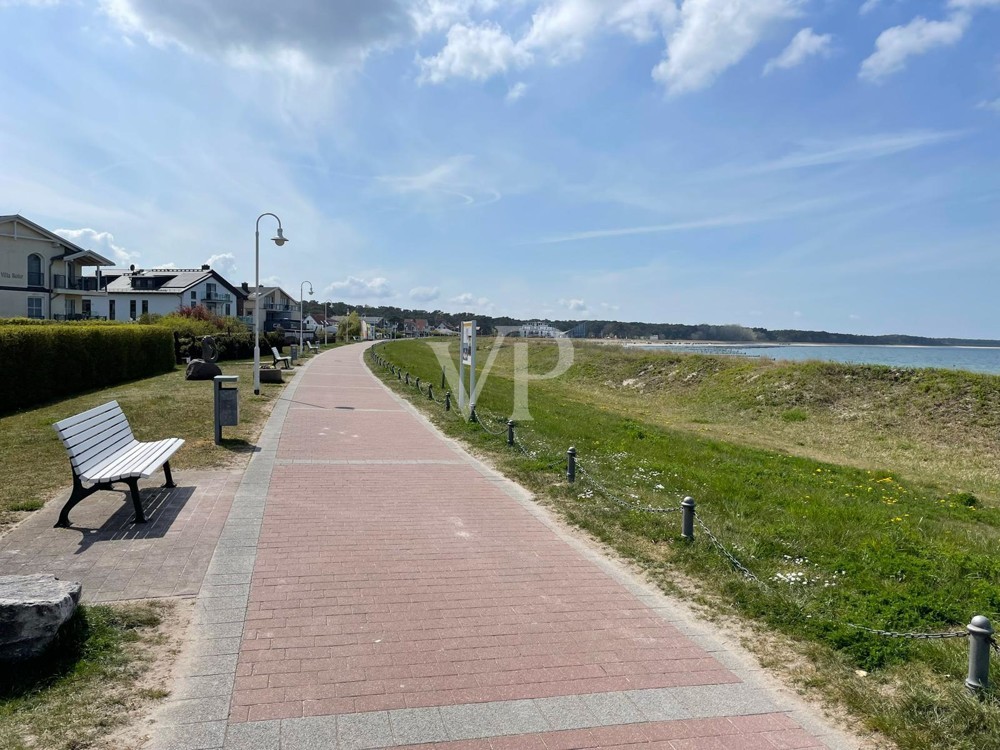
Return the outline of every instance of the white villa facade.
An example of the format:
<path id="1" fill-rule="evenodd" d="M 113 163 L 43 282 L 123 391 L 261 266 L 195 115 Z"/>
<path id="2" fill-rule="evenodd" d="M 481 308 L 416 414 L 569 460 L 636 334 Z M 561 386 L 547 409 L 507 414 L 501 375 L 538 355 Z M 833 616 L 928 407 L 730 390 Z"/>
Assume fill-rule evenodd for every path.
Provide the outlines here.
<path id="1" fill-rule="evenodd" d="M 261 305 L 261 330 L 265 332 L 272 331 L 275 327 L 280 325 L 284 330 L 293 330 L 298 331 L 301 319 L 300 308 L 297 300 L 279 287 L 262 287 L 260 295 Z M 245 304 L 245 315 L 252 320 L 257 302 L 257 295 L 251 292 Z"/>
<path id="2" fill-rule="evenodd" d="M 134 269 L 109 271 L 104 276 L 107 294 L 99 306 L 101 316 L 113 320 L 136 320 L 144 314 L 166 315 L 177 311 L 181 307 L 202 306 L 220 316 L 239 316 L 242 312 L 246 294 L 205 264 L 199 269 Z"/>
<path id="3" fill-rule="evenodd" d="M 111 261 L 92 251 L 84 249 L 19 215 L 0 216 L 0 317 L 25 317 L 43 319 L 83 319 L 101 316 L 107 294 L 102 290 L 101 268 L 114 265 Z"/>

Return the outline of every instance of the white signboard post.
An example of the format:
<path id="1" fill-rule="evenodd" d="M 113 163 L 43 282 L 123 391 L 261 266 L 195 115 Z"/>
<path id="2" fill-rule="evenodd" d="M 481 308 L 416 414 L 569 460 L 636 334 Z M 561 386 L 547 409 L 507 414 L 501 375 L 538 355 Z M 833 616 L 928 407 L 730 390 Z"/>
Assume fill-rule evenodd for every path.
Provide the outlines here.
<path id="1" fill-rule="evenodd" d="M 463 321 L 461 327 L 461 346 L 459 368 L 459 408 L 464 414 L 465 400 L 465 387 L 464 368 L 468 365 L 470 374 L 469 379 L 469 395 L 470 417 L 475 405 L 473 401 L 475 392 L 476 323 L 476 322 L 477 321 Z"/>

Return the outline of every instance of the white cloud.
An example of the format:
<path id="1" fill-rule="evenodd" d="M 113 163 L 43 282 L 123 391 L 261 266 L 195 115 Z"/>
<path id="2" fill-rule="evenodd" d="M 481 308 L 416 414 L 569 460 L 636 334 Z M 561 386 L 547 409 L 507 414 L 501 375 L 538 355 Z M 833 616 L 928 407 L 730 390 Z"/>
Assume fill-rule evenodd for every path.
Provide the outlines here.
<path id="1" fill-rule="evenodd" d="M 450 299 L 449 301 L 462 305 L 468 306 L 475 305 L 481 308 L 486 309 L 492 306 L 489 299 L 485 297 L 477 297 L 469 292 L 465 292 Z"/>
<path id="2" fill-rule="evenodd" d="M 152 269 L 163 270 L 172 270 L 179 268 L 175 262 L 167 262 L 154 265 Z"/>
<path id="3" fill-rule="evenodd" d="M 141 36 L 155 46 L 176 45 L 190 52 L 244 65 L 255 59 L 263 66 L 272 63 L 294 66 L 311 63 L 334 66 L 352 66 L 362 63 L 372 52 L 390 47 L 412 32 L 414 20 L 408 0 L 373 0 L 327 3 L 310 0 L 287 0 L 280 4 L 265 0 L 214 0 L 210 3 L 192 2 L 165 2 L 161 0 L 101 0 L 101 9 L 127 34 Z"/>
<path id="4" fill-rule="evenodd" d="M 349 276 L 344 280 L 331 283 L 326 289 L 327 293 L 339 295 L 349 301 L 377 298 L 378 299 L 392 297 L 394 293 L 384 277 L 377 277 L 367 280 L 353 276 Z"/>
<path id="5" fill-rule="evenodd" d="M 981 102 L 977 105 L 977 108 L 981 109 L 995 112 L 1000 114 L 1000 98 L 991 101 L 985 100 Z"/>
<path id="6" fill-rule="evenodd" d="M 474 12 L 484 13 L 496 9 L 499 0 L 417 0 L 412 10 L 415 28 L 420 35 L 446 30 L 457 23 L 470 21 Z"/>
<path id="7" fill-rule="evenodd" d="M 827 57 L 831 54 L 832 34 L 816 34 L 813 29 L 808 27 L 799 31 L 781 54 L 767 62 L 763 71 L 765 75 L 777 69 L 788 69 L 798 66 L 807 59 L 817 55 Z"/>
<path id="8" fill-rule="evenodd" d="M 797 319 L 802 317 L 803 315 L 801 311 L 793 311 L 792 316 Z"/>
<path id="9" fill-rule="evenodd" d="M 962 131 L 914 131 L 908 132 L 879 134 L 846 138 L 836 142 L 818 141 L 807 144 L 795 153 L 759 164 L 745 171 L 749 173 L 760 173 L 862 161 L 879 158 L 919 148 L 931 146 L 960 138 L 966 134 Z"/>
<path id="10" fill-rule="evenodd" d="M 560 299 L 559 301 L 561 305 L 572 311 L 586 313 L 588 309 L 584 299 L 572 298 L 570 299 Z"/>
<path id="11" fill-rule="evenodd" d="M 124 267 L 133 263 L 140 257 L 140 253 L 128 251 L 123 247 L 115 243 L 114 236 L 109 232 L 103 232 L 88 228 L 78 229 L 54 229 L 55 233 L 86 249 L 90 249 L 102 255 Z"/>
<path id="12" fill-rule="evenodd" d="M 882 4 L 883 0 L 865 0 L 858 11 L 862 15 L 866 15 L 870 13 L 876 9 Z"/>
<path id="13" fill-rule="evenodd" d="M 957 13 L 944 21 L 930 21 L 922 17 L 915 18 L 908 25 L 891 27 L 882 32 L 876 40 L 874 53 L 863 62 L 859 74 L 862 79 L 877 82 L 903 69 L 909 58 L 923 54 L 935 48 L 953 45 L 961 39 L 969 24 L 969 15 L 965 13 Z"/>
<path id="14" fill-rule="evenodd" d="M 1000 8 L 1000 0 L 949 0 L 948 7 L 960 10 L 973 10 L 985 8 Z"/>
<path id="15" fill-rule="evenodd" d="M 482 81 L 515 67 L 523 67 L 531 62 L 531 54 L 517 46 L 512 38 L 495 23 L 486 22 L 479 25 L 456 24 L 449 29 L 445 46 L 437 55 L 429 58 L 417 58 L 421 71 L 418 78 L 420 82 L 440 83 L 450 78 L 463 78 Z"/>
<path id="16" fill-rule="evenodd" d="M 508 91 L 505 100 L 509 103 L 514 103 L 523 97 L 527 91 L 527 85 L 523 82 L 517 82 Z"/>
<path id="17" fill-rule="evenodd" d="M 600 303 L 600 307 L 605 310 L 612 311 L 617 311 L 621 308 L 617 305 L 605 302 Z"/>
<path id="18" fill-rule="evenodd" d="M 216 254 L 211 256 L 205 261 L 211 268 L 227 278 L 237 270 L 236 258 L 234 254 L 230 253 Z"/>
<path id="19" fill-rule="evenodd" d="M 0 8 L 8 7 L 23 6 L 36 7 L 40 8 L 47 7 L 52 7 L 61 4 L 62 0 L 0 0 Z"/>
<path id="20" fill-rule="evenodd" d="M 473 157 L 466 155 L 455 155 L 421 172 L 407 175 L 383 175 L 376 178 L 378 182 L 386 186 L 395 193 L 404 194 L 442 195 L 458 198 L 464 205 L 486 204 L 498 201 L 501 197 L 500 193 L 482 182 L 481 178 L 472 167 Z"/>
<path id="21" fill-rule="evenodd" d="M 427 287 L 416 287 L 410 290 L 409 295 L 413 300 L 420 302 L 427 302 L 435 300 L 440 296 L 440 291 L 438 287 Z"/>
<path id="22" fill-rule="evenodd" d="M 670 93 L 675 94 L 699 90 L 709 86 L 724 71 L 742 60 L 776 25 L 799 16 L 803 0 L 685 0 L 681 7 L 680 24 L 669 39 L 666 58 L 653 69 L 653 79 L 664 84 Z"/>

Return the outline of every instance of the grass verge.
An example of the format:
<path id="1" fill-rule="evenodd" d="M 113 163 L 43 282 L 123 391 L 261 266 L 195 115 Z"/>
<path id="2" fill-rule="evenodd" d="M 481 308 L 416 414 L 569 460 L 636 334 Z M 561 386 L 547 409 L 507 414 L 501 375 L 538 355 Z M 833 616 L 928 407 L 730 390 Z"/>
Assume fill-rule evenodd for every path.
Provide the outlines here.
<path id="1" fill-rule="evenodd" d="M 167 695 L 160 687 L 143 686 L 143 677 L 163 650 L 166 640 L 160 627 L 171 615 L 172 604 L 160 602 L 109 606 L 80 606 L 74 616 L 61 630 L 52 646 L 41 656 L 0 672 L 0 746 L 8 750 L 76 750 L 95 746 L 102 738 L 130 721 L 145 705 Z"/>
<path id="2" fill-rule="evenodd" d="M 182 437 L 187 443 L 171 460 L 171 466 L 177 470 L 223 467 L 248 457 L 283 385 L 262 383 L 261 396 L 253 396 L 251 360 L 220 362 L 223 374 L 239 376 L 240 426 L 224 428 L 222 446 L 214 445 L 213 386 L 212 381 L 186 381 L 183 366 L 165 374 L 99 390 L 4 417 L 0 422 L 0 454 L 5 458 L 0 464 L 0 529 L 13 523 L 25 512 L 37 510 L 60 489 L 69 486 L 72 479 L 66 452 L 52 427 L 55 422 L 112 400 L 120 402 L 138 440 L 154 440 L 169 437 Z"/>
<path id="3" fill-rule="evenodd" d="M 447 432 L 466 441 L 568 519 L 645 568 L 665 589 L 684 593 L 722 613 L 741 617 L 770 641 L 801 656 L 783 660 L 792 677 L 905 749 L 1000 747 L 1000 704 L 994 691 L 978 700 L 967 695 L 963 683 L 967 659 L 966 639 L 930 642 L 881 637 L 850 626 L 920 632 L 960 632 L 974 613 L 995 618 L 1000 609 L 1000 565 L 995 554 L 1000 536 L 1000 511 L 964 490 L 955 471 L 941 484 L 884 468 L 865 468 L 863 441 L 842 448 L 845 464 L 795 454 L 795 442 L 752 446 L 745 430 L 739 440 L 723 440 L 672 424 L 642 396 L 630 399 L 622 392 L 610 399 L 598 386 L 609 368 L 630 366 L 603 349 L 604 364 L 585 358 L 583 364 L 603 369 L 597 376 L 571 369 L 559 379 L 535 381 L 530 392 L 532 421 L 517 428 L 524 451 L 507 448 L 500 434 L 513 405 L 512 346 L 501 352 L 477 402 L 483 426 L 471 425 L 375 368 L 392 386 L 404 392 Z M 699 528 L 694 545 L 679 539 L 679 514 L 656 514 L 623 509 L 622 504 L 673 508 L 685 494 L 697 498 L 700 516 L 728 550 L 749 567 L 759 582 L 737 574 Z M 419 342 L 400 342 L 378 348 L 388 359 L 425 382 L 439 383 L 441 367 L 430 348 Z M 760 412 L 765 419 L 794 426 L 809 425 L 810 413 L 785 380 L 784 397 Z M 563 479 L 565 451 L 572 444 L 578 449 L 581 480 L 572 486 Z M 548 371 L 555 360 L 555 346 L 531 347 L 537 373 Z M 906 398 L 885 385 L 891 404 Z M 854 370 L 876 381 L 884 373 Z M 704 363 L 681 362 L 681 366 L 704 369 Z M 808 366 L 800 377 L 812 384 Z M 737 402 L 739 384 L 729 394 Z M 942 434 L 933 424 L 926 434 Z"/>

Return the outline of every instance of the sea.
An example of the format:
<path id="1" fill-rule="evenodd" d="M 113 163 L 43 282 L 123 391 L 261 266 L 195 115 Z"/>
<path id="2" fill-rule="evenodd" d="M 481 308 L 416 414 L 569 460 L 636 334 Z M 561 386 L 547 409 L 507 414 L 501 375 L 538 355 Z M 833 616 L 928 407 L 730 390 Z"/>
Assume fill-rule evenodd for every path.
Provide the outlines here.
<path id="1" fill-rule="evenodd" d="M 949 346 L 827 345 L 802 345 L 790 344 L 770 345 L 758 344 L 745 346 L 720 344 L 635 344 L 634 347 L 651 350 L 756 357 L 796 361 L 816 360 L 848 363 L 885 365 L 895 367 L 920 368 L 942 368 L 1000 375 L 1000 348 Z"/>

